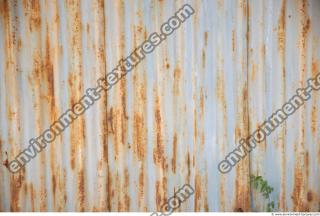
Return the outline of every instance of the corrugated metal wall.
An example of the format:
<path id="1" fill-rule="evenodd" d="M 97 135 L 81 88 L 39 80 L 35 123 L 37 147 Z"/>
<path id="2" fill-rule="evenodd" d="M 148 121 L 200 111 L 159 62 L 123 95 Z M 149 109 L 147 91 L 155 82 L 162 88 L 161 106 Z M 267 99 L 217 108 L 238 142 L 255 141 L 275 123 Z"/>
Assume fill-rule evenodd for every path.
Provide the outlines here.
<path id="1" fill-rule="evenodd" d="M 295 89 L 304 85 L 307 79 L 320 71 L 320 0 L 247 0 L 187 1 L 197 12 L 111 90 L 95 106 L 91 108 L 22 171 L 17 174 L 10 174 L 5 165 L 27 146 L 29 138 L 36 137 L 76 101 L 81 97 L 87 87 L 96 86 L 96 80 L 117 65 L 119 59 L 127 55 L 151 33 L 159 30 L 161 25 L 183 5 L 186 1 L 152 0 L 139 1 L 84 0 L 0 0 L 0 160 L 5 164 L 0 167 L 0 211 L 155 211 L 184 184 L 188 183 L 195 188 L 195 194 L 184 203 L 178 211 L 260 211 L 265 209 L 266 202 L 259 193 L 249 188 L 249 173 L 262 175 L 275 190 L 271 195 L 280 211 L 320 211 L 320 176 L 319 93 L 314 93 L 311 100 L 262 143 L 229 174 L 218 173 L 217 165 L 224 156 L 235 147 L 238 139 L 248 136 L 261 123 L 295 93 Z"/>

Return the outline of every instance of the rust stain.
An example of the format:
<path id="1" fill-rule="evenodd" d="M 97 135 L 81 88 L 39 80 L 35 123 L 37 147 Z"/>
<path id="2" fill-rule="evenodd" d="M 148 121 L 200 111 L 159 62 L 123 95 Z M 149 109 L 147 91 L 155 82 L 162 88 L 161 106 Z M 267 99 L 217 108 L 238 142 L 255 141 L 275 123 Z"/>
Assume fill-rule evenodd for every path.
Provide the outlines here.
<path id="1" fill-rule="evenodd" d="M 187 155 L 187 165 L 188 169 L 187 176 L 187 182 L 190 183 L 191 173 L 191 165 L 190 152 L 188 152 Z"/>
<path id="2" fill-rule="evenodd" d="M 21 190 L 24 186 L 25 176 L 25 168 L 22 168 L 20 172 L 17 174 L 11 174 L 10 177 L 10 192 L 11 196 L 10 197 L 10 211 L 20 211 L 21 209 L 20 203 L 19 201 L 21 197 Z"/>
<path id="3" fill-rule="evenodd" d="M 307 38 L 306 37 L 310 30 L 311 23 L 310 18 L 306 18 L 306 21 L 305 19 L 303 23 L 303 27 L 302 34 L 303 38 Z"/>
<path id="4" fill-rule="evenodd" d="M 166 203 L 167 199 L 168 198 L 166 194 L 167 188 L 167 179 L 166 177 L 162 177 L 161 179 L 156 181 L 155 189 L 156 191 L 156 201 L 157 211 L 159 211 L 161 210 L 161 206 L 165 203 Z"/>
<path id="5" fill-rule="evenodd" d="M 286 0 L 283 0 L 282 3 L 281 12 L 280 17 L 278 21 L 278 48 L 283 59 L 285 47 L 285 38 L 286 30 L 285 32 L 286 24 Z"/>
<path id="6" fill-rule="evenodd" d="M 54 84 L 55 74 L 53 63 L 54 53 L 52 53 L 53 48 L 52 50 L 51 46 L 55 46 L 50 44 L 49 27 L 48 22 L 46 22 L 46 29 L 45 48 L 43 57 L 42 61 L 41 80 L 43 80 L 42 84 L 45 84 L 46 90 L 43 94 L 45 95 L 45 99 L 48 104 L 48 110 L 50 110 L 50 117 L 49 121 L 54 122 L 58 117 L 58 110 L 56 105 Z M 60 147 L 58 145 L 60 139 L 61 142 L 61 136 L 55 142 L 51 143 L 50 148 L 50 159 L 51 179 L 53 198 L 53 205 L 55 209 L 59 207 L 56 206 L 57 202 L 57 183 L 60 179 L 59 168 L 58 170 L 57 165 L 55 153 L 55 149 Z"/>
<path id="7" fill-rule="evenodd" d="M 114 151 L 114 162 L 118 168 L 120 162 L 127 156 L 128 142 L 127 140 L 128 134 L 129 119 L 127 111 L 127 78 L 123 77 L 114 88 L 110 95 L 111 100 L 114 101 L 113 109 L 113 113 L 112 120 L 114 128 L 114 133 L 110 135 L 113 141 L 111 149 L 115 150 Z M 110 179 L 112 184 L 110 186 L 111 191 L 110 206 L 111 207 L 113 202 L 116 202 L 118 211 L 122 211 L 126 210 L 128 202 L 127 190 L 124 186 L 126 180 L 125 177 L 125 171 L 118 170 L 116 178 L 111 176 Z M 115 4 L 118 22 L 118 30 L 119 32 L 117 44 L 118 55 L 116 57 L 119 59 L 124 58 L 125 54 L 125 19 L 124 21 L 125 13 L 125 5 L 124 1 L 117 1 Z M 143 131 L 135 131 L 135 137 L 133 141 L 133 149 L 134 151 L 139 144 L 139 148 L 142 143 L 135 143 L 140 137 L 143 142 Z M 136 112 L 140 115 L 135 116 L 135 122 L 132 124 L 141 124 L 142 122 L 140 118 L 141 117 L 139 112 Z M 144 157 L 144 150 L 139 149 L 140 152 L 136 152 L 135 156 L 140 157 Z M 118 191 L 121 191 L 121 194 L 115 195 L 111 195 Z M 123 67 L 120 69 L 123 70 Z"/>
<path id="8" fill-rule="evenodd" d="M 262 59 L 265 59 L 266 53 L 266 44 L 263 44 L 262 48 L 261 46 Z"/>
<path id="9" fill-rule="evenodd" d="M 81 11 L 81 7 L 80 2 L 73 2 L 69 1 L 71 2 L 67 2 L 67 9 L 69 13 L 68 25 L 69 27 L 69 39 L 71 42 L 69 49 L 71 54 L 71 58 L 69 66 L 69 70 L 71 71 L 69 75 L 70 101 L 70 107 L 72 107 L 76 102 L 80 100 L 83 89 L 83 73 L 82 60 L 82 32 Z M 84 211 L 86 206 L 85 176 L 84 162 L 85 164 L 85 139 L 86 141 L 85 132 L 85 124 L 84 117 L 80 116 L 70 127 L 70 159 L 71 167 L 74 171 L 74 176 L 77 187 L 78 198 L 76 202 L 76 209 L 80 211 Z"/>
<path id="10" fill-rule="evenodd" d="M 30 196 L 31 204 L 31 208 L 34 213 L 35 210 L 35 201 L 36 191 L 34 190 L 33 185 L 31 182 L 29 185 Z"/>
<path id="11" fill-rule="evenodd" d="M 225 112 L 226 110 L 226 102 L 225 93 L 224 86 L 225 88 L 225 83 L 223 75 L 223 72 L 221 71 L 220 70 L 217 76 L 216 87 L 216 95 L 218 99 L 219 102 L 222 103 L 222 107 Z"/>
<path id="12" fill-rule="evenodd" d="M 138 206 L 141 208 L 143 204 L 144 194 L 144 188 L 145 180 L 144 167 L 142 166 L 140 167 L 139 180 L 139 193 Z"/>
<path id="13" fill-rule="evenodd" d="M 77 197 L 79 204 L 79 211 L 85 211 L 86 194 L 85 191 L 85 173 L 83 169 L 80 169 L 78 172 L 78 176 L 77 189 L 78 189 L 77 193 L 78 193 Z"/>
<path id="14" fill-rule="evenodd" d="M 306 69 L 306 59 L 305 61 L 306 55 L 306 45 L 308 37 L 308 33 L 310 32 L 311 24 L 310 17 L 309 19 L 308 12 L 308 4 L 306 0 L 302 0 L 304 1 L 299 1 L 300 7 L 300 30 L 300 39 L 301 57 L 301 61 L 302 59 L 301 66 L 301 78 L 303 78 L 305 77 Z"/>
<path id="15" fill-rule="evenodd" d="M 26 9 L 26 13 L 29 14 L 29 28 L 30 32 L 38 31 L 41 27 L 41 17 L 40 4 L 40 0 L 32 0 L 28 1 L 24 1 L 26 5 L 25 7 Z"/>
<path id="16" fill-rule="evenodd" d="M 181 71 L 179 67 L 176 67 L 174 70 L 174 75 L 173 88 L 173 92 L 174 96 L 179 96 L 181 90 L 180 89 L 180 85 Z"/>
<path id="17" fill-rule="evenodd" d="M 20 37 L 18 40 L 17 50 L 20 51 L 21 51 L 22 45 L 22 40 Z"/>
<path id="18" fill-rule="evenodd" d="M 110 212 L 111 210 L 111 205 L 112 199 L 111 201 L 112 193 L 112 185 L 113 183 L 111 174 L 109 170 L 109 166 L 107 162 L 107 184 L 106 188 L 107 192 L 106 190 L 107 194 L 107 207 Z"/>
<path id="19" fill-rule="evenodd" d="M 200 106 L 201 114 L 201 118 L 203 118 L 204 114 L 204 100 L 205 102 L 204 90 L 202 86 L 200 89 Z"/>
<path id="20" fill-rule="evenodd" d="M 286 0 L 283 0 L 282 3 L 279 20 L 278 21 L 278 47 L 280 59 L 280 63 L 282 76 L 282 95 L 286 95 L 286 78 L 285 57 L 286 35 Z M 282 175 L 281 176 L 281 183 L 280 206 L 281 208 L 286 209 L 286 186 L 285 188 L 286 182 L 286 162 L 285 158 L 286 152 L 285 140 L 286 130 L 286 125 L 285 122 L 282 128 L 281 137 L 279 141 L 279 142 L 281 149 L 281 154 L 283 159 L 281 162 Z"/>
<path id="21" fill-rule="evenodd" d="M 145 156 L 146 148 L 145 150 L 146 140 L 146 131 L 145 120 L 140 114 L 136 113 L 135 112 L 133 119 L 134 123 L 133 140 L 134 146 L 134 150 L 139 159 L 139 160 L 143 160 Z"/>
<path id="22" fill-rule="evenodd" d="M 286 196 L 287 198 L 286 191 L 286 164 L 285 155 L 286 149 L 285 142 L 282 138 L 281 141 L 281 153 L 283 160 L 282 158 L 281 165 L 282 172 L 281 179 L 281 187 L 280 201 L 279 207 L 282 209 L 287 210 L 286 203 Z"/>
<path id="23" fill-rule="evenodd" d="M 206 48 L 208 44 L 208 32 L 206 32 L 208 31 L 204 32 L 204 36 L 205 46 Z"/>
<path id="24" fill-rule="evenodd" d="M 255 81 L 256 77 L 257 70 L 257 66 L 254 62 L 252 65 L 252 69 L 251 72 L 252 70 L 251 74 L 252 72 L 251 76 L 251 80 L 254 81 Z"/>
<path id="25" fill-rule="evenodd" d="M 138 74 L 134 73 L 133 78 L 134 87 L 133 91 L 134 103 L 133 107 L 134 111 L 133 118 L 133 141 L 134 151 L 137 156 L 139 160 L 144 161 L 145 155 L 146 155 L 147 137 L 147 129 L 146 125 L 147 125 L 146 119 L 147 107 L 147 103 L 146 99 L 147 95 L 146 86 L 147 86 L 146 75 L 144 71 L 143 74 Z"/>
<path id="26" fill-rule="evenodd" d="M 172 164 L 172 172 L 175 173 L 176 173 L 176 167 L 177 151 L 177 135 L 178 134 L 174 133 L 173 142 L 173 149 Z"/>
<path id="27" fill-rule="evenodd" d="M 208 172 L 206 172 L 205 177 L 204 192 L 205 190 L 204 195 L 204 211 L 209 212 L 208 196 L 208 193 L 205 192 L 208 191 Z"/>
<path id="28" fill-rule="evenodd" d="M 307 196 L 307 198 L 308 202 L 312 202 L 313 198 L 312 191 L 308 191 Z"/>
<path id="29" fill-rule="evenodd" d="M 147 150 L 147 102 L 146 71 L 138 75 L 133 75 L 134 103 L 133 112 L 128 114 L 127 107 L 127 82 L 124 78 L 118 86 L 113 98 L 115 106 L 109 108 L 106 94 L 101 101 L 102 115 L 101 123 L 103 130 L 102 140 L 103 148 L 101 155 L 99 169 L 105 169 L 106 191 L 100 192 L 105 196 L 108 210 L 116 209 L 114 205 L 118 205 L 119 211 L 130 210 L 131 204 L 129 189 L 130 179 L 128 169 L 120 170 L 116 177 L 109 171 L 109 164 L 115 159 L 115 168 L 118 169 L 122 160 L 132 152 L 134 156 L 133 163 L 139 169 L 138 180 L 132 184 L 138 184 L 138 204 L 140 209 L 147 208 L 144 202 L 146 198 L 147 179 L 148 175 L 145 162 Z M 37 32 L 36 37 L 42 41 L 37 44 L 36 50 L 32 50 L 32 75 L 28 75 L 30 88 L 32 88 L 37 118 L 37 129 L 42 128 L 43 124 L 42 114 L 47 111 L 51 114 L 43 122 L 55 120 L 59 113 L 55 98 L 57 93 L 54 87 L 55 79 L 59 78 L 53 62 L 59 61 L 56 57 L 57 53 L 53 52 L 56 46 L 55 38 L 50 38 L 51 32 L 55 31 L 46 19 L 41 20 L 40 1 L 32 0 L 23 0 L 23 11 L 28 18 L 26 27 L 31 32 Z M 50 146 L 50 162 L 51 176 L 45 176 L 46 160 L 45 155 L 41 155 L 39 175 L 41 176 L 39 188 L 24 182 L 24 171 L 14 176 L 10 176 L 10 193 L 12 197 L 10 209 L 16 211 L 23 210 L 25 196 L 31 198 L 31 210 L 47 210 L 48 200 L 53 200 L 53 209 L 64 210 L 67 200 L 66 181 L 66 169 L 62 175 L 61 167 L 55 163 L 59 158 L 57 153 L 60 149 L 56 142 Z M 83 78 L 81 61 L 82 57 L 82 31 L 80 3 L 76 1 L 66 1 L 69 6 L 68 40 L 71 41 L 68 84 L 70 92 L 70 99 L 69 104 L 73 105 L 79 98 L 83 90 Z M 166 196 L 168 179 L 165 149 L 167 139 L 165 135 L 166 129 L 165 111 L 161 107 L 160 89 L 155 97 L 153 114 L 154 120 L 154 139 L 153 160 L 158 167 L 156 174 L 158 178 L 156 182 L 157 209 L 167 200 Z M 83 211 L 87 209 L 86 196 L 86 176 L 84 164 L 86 148 L 85 123 L 84 119 L 78 119 L 70 129 L 71 133 L 70 146 L 70 160 L 77 196 L 77 210 Z M 296 145 L 295 158 L 299 162 L 295 164 L 293 200 L 296 210 L 302 210 L 307 209 L 305 201 L 311 202 L 317 199 L 317 194 L 307 189 L 310 162 L 312 162 L 310 153 L 305 151 L 303 156 L 299 157 L 304 144 L 304 129 L 302 135 L 302 140 Z M 11 6 L 17 7 L 17 0 L 13 3 L 1 0 L 0 5 L 0 21 L 4 23 L 5 35 L 6 63 L 6 74 L 16 73 L 16 57 L 13 49 L 19 50 L 26 45 L 20 37 L 16 42 L 17 36 L 15 30 L 18 18 L 12 13 Z M 237 171 L 236 192 L 235 211 L 245 211 L 249 208 L 248 193 L 245 175 L 248 175 L 245 161 Z M 284 0 L 281 9 L 281 14 L 278 21 L 278 47 L 282 63 L 282 71 L 284 84 L 286 74 L 284 66 L 285 59 L 286 7 L 286 1 Z M 195 209 L 209 211 L 208 198 L 205 194 L 208 177 L 202 177 L 198 172 L 195 177 L 196 188 L 195 201 Z M 198 108 L 193 110 L 195 118 L 193 125 L 195 138 L 199 138 L 202 146 L 205 140 L 205 134 L 201 124 L 205 115 L 204 111 L 206 92 L 201 86 L 199 102 L 200 112 L 200 125 Z M 244 104 L 237 115 L 235 137 L 243 137 L 247 128 L 248 119 L 246 106 L 248 91 L 245 86 L 238 99 Z M 301 20 L 300 41 L 302 56 L 302 62 L 306 63 L 306 41 L 311 28 L 311 21 L 307 14 L 308 1 L 303 1 L 301 12 L 304 15 Z M 227 103 L 224 76 L 224 72 L 220 69 L 217 80 L 216 90 L 219 103 L 219 108 L 223 113 L 224 125 L 227 129 L 226 107 Z M 182 73 L 179 66 L 173 70 L 173 90 L 174 96 L 182 96 Z M 177 172 L 178 143 L 180 134 L 176 130 L 173 136 L 172 149 L 171 168 L 173 173 Z M 188 151 L 183 160 L 187 167 L 187 180 L 190 184 L 191 170 L 195 166 L 196 156 Z M 8 122 L 13 125 L 19 122 L 19 112 L 14 107 L 12 103 L 8 101 L 7 108 Z M 317 135 L 317 99 L 314 99 L 311 115 L 312 123 L 311 127 L 313 135 Z M 14 129 L 20 130 L 19 126 L 10 126 L 9 131 L 9 143 L 13 145 L 9 155 L 14 155 L 19 149 L 16 144 L 17 140 L 12 135 Z M 226 200 L 225 179 L 221 176 L 220 205 L 222 209 L 226 208 Z M 124 35 L 124 18 L 120 18 L 121 37 L 120 56 L 123 56 L 125 40 Z M 281 206 L 285 206 L 285 179 L 281 180 Z M 129 115 L 132 129 L 133 144 L 127 142 Z M 136 30 L 142 38 L 146 37 L 146 29 L 139 23 Z M 232 30 L 232 52 L 236 49 L 236 33 Z M 240 2 L 245 14 L 249 12 L 249 7 L 245 0 Z M 206 51 L 202 48 L 202 68 L 206 66 Z M 256 79 L 257 65 L 253 63 L 251 79 Z M 208 46 L 208 32 L 204 32 L 204 46 Z M 313 61 L 312 66 L 313 75 L 318 69 L 317 62 Z M 163 68 L 168 70 L 175 67 L 166 61 Z M 108 156 L 110 149 L 115 151 L 115 157 L 110 160 Z M 124 3 L 122 1 L 119 16 L 124 17 Z M 105 61 L 105 51 L 100 51 L 98 57 Z M 7 167 L 9 162 L 8 152 L 6 157 L 2 164 Z M 89 35 L 91 25 L 87 24 L 83 27 Z M 46 184 L 50 180 L 53 188 L 46 189 Z M 111 147 L 108 142 L 111 134 L 114 139 Z M 285 176 L 285 159 L 282 163 L 283 176 Z M 57 200 L 62 196 L 64 201 L 57 206 Z M 100 205 L 92 208 L 97 211 L 102 210 Z M 264 57 L 266 49 L 264 44 L 261 50 Z M 179 111 L 180 105 L 175 105 L 174 109 Z M 59 46 L 59 54 L 62 55 L 62 46 Z M 0 138 L 0 153 L 3 146 Z M 219 1 L 220 7 L 223 7 L 223 1 Z M 60 22 L 57 14 L 55 21 Z M 301 68 L 306 71 L 305 63 Z M 284 141 L 282 148 L 285 154 Z M 103 33 L 103 39 L 107 34 Z"/>
<path id="30" fill-rule="evenodd" d="M 90 26 L 87 22 L 86 29 L 87 34 L 91 33 L 90 32 Z"/>
<path id="31" fill-rule="evenodd" d="M 3 161 L 3 165 L 7 168 L 10 168 L 7 166 L 9 165 L 8 156 L 7 150 L 5 153 L 7 158 Z M 1 139 L 0 141 L 0 147 L 1 145 Z"/>
<path id="32" fill-rule="evenodd" d="M 198 212 L 202 209 L 199 208 L 201 208 L 200 204 L 201 200 L 201 177 L 199 173 L 197 173 L 195 177 L 195 187 L 194 202 L 194 209 L 195 207 L 194 211 Z"/>
<path id="33" fill-rule="evenodd" d="M 116 103 L 116 107 L 114 107 L 114 112 L 113 119 L 114 125 L 116 129 L 116 132 L 113 137 L 114 142 L 113 142 L 115 153 L 116 160 L 120 155 L 125 154 L 123 147 L 127 145 L 127 133 L 128 123 L 127 104 L 127 82 L 126 77 L 123 77 L 116 86 L 116 90 L 117 94 L 113 96 Z M 124 24 L 124 19 L 123 21 L 124 13 L 124 2 L 120 0 L 117 4 L 117 9 L 119 21 L 119 26 L 120 32 L 119 39 L 120 37 L 119 44 L 119 58 L 123 58 L 124 56 L 125 45 Z M 141 157 L 141 151 L 140 154 Z"/>
<path id="34" fill-rule="evenodd" d="M 236 175 L 237 177 L 235 181 L 235 198 L 234 205 L 236 209 L 240 208 L 244 211 L 250 211 L 250 194 L 249 177 L 248 172 L 249 174 L 249 159 L 250 158 L 246 157 L 237 165 L 236 170 Z M 237 125 L 236 127 L 240 129 L 240 137 L 236 137 L 236 141 L 243 137 L 248 137 L 249 130 L 248 126 L 249 124 L 248 101 L 248 86 L 247 81 L 242 83 L 241 89 L 241 93 L 238 97 L 238 101 L 241 105 L 238 111 L 237 121 Z"/>
<path id="35" fill-rule="evenodd" d="M 303 178 L 304 173 L 303 173 L 301 165 L 297 164 L 295 165 L 294 174 L 294 187 L 292 195 L 293 202 L 295 211 L 299 211 L 303 209 L 304 207 L 303 199 L 302 196 L 304 184 L 304 176 Z M 299 157 L 294 160 L 299 161 Z"/>
<path id="36" fill-rule="evenodd" d="M 225 180 L 225 176 L 221 176 L 221 178 L 220 185 L 221 183 L 220 192 L 220 205 L 221 211 L 225 211 L 226 206 L 225 201 L 225 188 L 224 184 Z"/>
<path id="37" fill-rule="evenodd" d="M 9 10 L 10 12 L 8 2 L 7 0 L 6 1 L 2 0 L 0 3 L 0 15 L 2 18 L 1 20 L 5 22 L 8 22 L 9 20 Z M 8 28 L 4 28 L 7 29 L 8 31 Z"/>
<path id="38" fill-rule="evenodd" d="M 241 167 L 236 170 L 236 174 L 238 177 L 235 182 L 236 192 L 236 201 L 235 203 L 236 209 L 241 209 L 241 211 L 249 211 L 250 207 L 249 184 L 249 180 L 242 175 L 240 173 L 246 169 L 248 169 L 248 167 Z M 245 172 L 243 173 L 249 173 L 247 172 L 249 171 Z"/>
<path id="39" fill-rule="evenodd" d="M 313 99 L 313 102 L 311 114 L 311 127 L 313 136 L 316 137 L 317 131 L 317 126 L 318 120 L 317 122 L 318 117 L 317 104 L 317 99 L 314 95 L 312 101 Z M 312 63 L 312 75 L 314 78 L 317 74 L 319 70 L 318 67 L 318 61 L 313 60 Z M 315 92 L 312 93 L 315 94 L 317 93 Z"/>
<path id="40" fill-rule="evenodd" d="M 163 138 L 162 131 L 162 121 L 160 103 L 159 98 L 156 94 L 155 99 L 154 118 L 155 126 L 156 132 L 155 130 L 156 136 L 156 145 L 153 150 L 153 159 L 155 164 L 160 165 L 161 165 L 164 170 L 165 168 L 165 158 L 164 153 L 165 155 L 164 148 Z"/>
<path id="41" fill-rule="evenodd" d="M 300 119 L 300 125 L 299 142 L 295 143 L 295 147 L 294 149 L 295 153 L 294 188 L 292 193 L 292 197 L 295 211 L 303 211 L 307 209 L 305 201 L 306 193 L 305 188 L 307 188 L 307 179 L 306 175 L 309 175 L 309 171 L 306 163 L 309 163 L 308 155 L 305 151 L 305 129 L 303 125 L 305 125 L 305 116 L 301 114 Z M 307 68 L 306 61 L 306 52 L 307 47 L 306 45 L 308 38 L 308 33 L 310 32 L 311 22 L 308 16 L 308 5 L 307 1 L 299 1 L 300 24 L 299 35 L 300 57 L 301 61 L 299 63 L 300 74 L 300 78 L 301 82 L 306 79 Z M 305 112 L 305 106 L 303 106 L 303 110 L 301 112 Z"/>
<path id="42" fill-rule="evenodd" d="M 51 176 L 52 187 L 53 197 L 54 198 L 53 201 L 54 206 L 57 204 L 55 202 L 57 201 L 55 200 L 56 194 L 57 184 L 55 175 L 54 174 L 54 170 L 53 173 Z"/>
<path id="43" fill-rule="evenodd" d="M 129 172 L 127 168 L 125 168 L 124 174 L 124 178 L 125 178 L 123 187 L 124 189 L 124 202 L 123 200 L 124 205 L 124 209 L 125 211 L 129 211 L 130 209 L 130 202 L 129 187 L 130 183 L 129 185 Z"/>

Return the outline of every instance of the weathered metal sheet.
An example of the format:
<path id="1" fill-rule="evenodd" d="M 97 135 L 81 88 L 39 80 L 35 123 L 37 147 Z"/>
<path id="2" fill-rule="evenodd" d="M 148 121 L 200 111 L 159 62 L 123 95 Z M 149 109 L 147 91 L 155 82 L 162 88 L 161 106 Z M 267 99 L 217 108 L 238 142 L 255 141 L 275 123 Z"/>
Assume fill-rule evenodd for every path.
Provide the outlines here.
<path id="1" fill-rule="evenodd" d="M 163 1 L 149 0 L 141 1 L 83 0 L 0 0 L 0 160 L 4 162 L 0 169 L 0 211 L 155 211 L 184 184 L 189 183 L 195 190 L 195 194 L 182 204 L 178 211 L 261 211 L 265 209 L 265 201 L 249 186 L 249 173 L 263 175 L 275 189 L 272 196 L 279 211 L 320 211 L 320 178 L 319 93 L 314 93 L 311 100 L 263 142 L 229 174 L 222 174 L 217 170 L 218 163 L 235 147 L 238 140 L 245 137 L 294 94 L 295 90 L 309 78 L 319 72 L 320 50 L 320 0 L 279 0 L 266 1 L 244 0 Z M 26 147 L 30 138 L 37 136 L 78 100 L 87 88 L 95 86 L 97 79 L 113 69 L 121 58 L 127 56 L 153 32 L 159 30 L 161 25 L 185 3 L 189 3 L 197 12 L 141 62 L 133 71 L 116 85 L 82 116 L 19 173 L 11 174 L 6 167 L 7 163 Z"/>

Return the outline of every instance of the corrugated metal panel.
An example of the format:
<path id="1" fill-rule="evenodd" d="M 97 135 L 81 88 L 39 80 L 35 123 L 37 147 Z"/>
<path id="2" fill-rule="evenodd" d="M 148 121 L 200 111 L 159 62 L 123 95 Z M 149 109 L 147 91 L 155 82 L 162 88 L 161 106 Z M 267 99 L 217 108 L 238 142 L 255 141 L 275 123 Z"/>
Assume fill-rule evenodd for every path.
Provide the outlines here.
<path id="1" fill-rule="evenodd" d="M 316 211 L 320 209 L 320 180 L 319 93 L 315 93 L 310 101 L 262 143 L 229 174 L 218 173 L 217 165 L 229 151 L 233 150 L 239 138 L 245 137 L 294 94 L 296 88 L 303 85 L 307 79 L 319 71 L 320 49 L 320 0 L 264 1 L 247 0 L 187 1 L 197 12 L 132 71 L 126 78 L 122 80 L 35 159 L 19 174 L 10 174 L 5 166 L 7 160 L 11 160 L 28 145 L 28 139 L 37 136 L 83 95 L 84 90 L 95 85 L 98 78 L 115 67 L 119 59 L 127 55 L 151 33 L 160 29 L 161 24 L 186 2 L 181 0 L 171 1 L 52 0 L 14 0 L 10 1 L 0 0 L 0 158 L 4 165 L 0 167 L 0 211 L 151 211 L 160 210 L 161 205 L 183 185 L 187 182 L 195 188 L 195 194 L 182 205 L 179 211 L 262 211 L 266 202 L 254 191 L 250 191 L 249 173 L 263 175 L 275 189 L 272 196 L 280 210 Z"/>

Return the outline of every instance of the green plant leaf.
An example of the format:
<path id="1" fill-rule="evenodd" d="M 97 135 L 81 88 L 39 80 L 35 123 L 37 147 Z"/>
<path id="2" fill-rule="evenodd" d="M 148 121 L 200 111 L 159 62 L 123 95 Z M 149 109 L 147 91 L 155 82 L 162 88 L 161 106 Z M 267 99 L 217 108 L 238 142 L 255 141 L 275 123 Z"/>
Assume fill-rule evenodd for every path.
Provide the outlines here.
<path id="1" fill-rule="evenodd" d="M 273 189 L 268 183 L 266 179 L 265 181 L 262 176 L 258 176 L 250 175 L 250 183 L 253 185 L 254 189 L 258 190 L 262 195 L 264 198 L 270 200 L 270 194 L 274 191 L 274 187 Z M 270 201 L 272 202 L 268 202 L 266 208 L 267 212 L 269 212 L 273 211 L 274 207 L 274 201 Z M 260 187 L 260 191 L 259 189 Z"/>
<path id="2" fill-rule="evenodd" d="M 264 192 L 264 191 L 268 185 L 267 183 L 268 182 L 263 180 L 262 179 L 261 184 L 260 192 Z"/>

